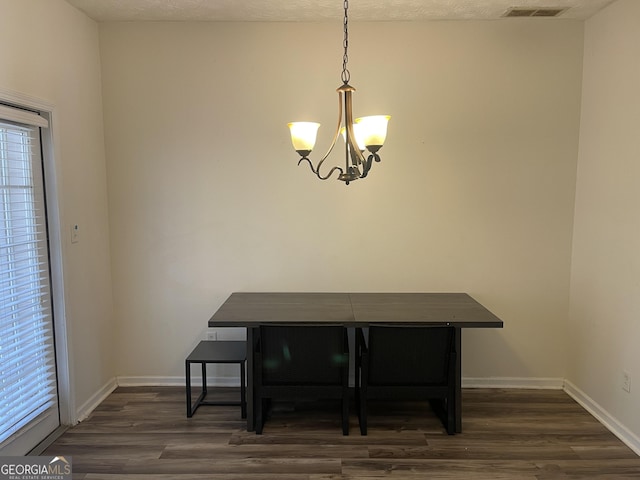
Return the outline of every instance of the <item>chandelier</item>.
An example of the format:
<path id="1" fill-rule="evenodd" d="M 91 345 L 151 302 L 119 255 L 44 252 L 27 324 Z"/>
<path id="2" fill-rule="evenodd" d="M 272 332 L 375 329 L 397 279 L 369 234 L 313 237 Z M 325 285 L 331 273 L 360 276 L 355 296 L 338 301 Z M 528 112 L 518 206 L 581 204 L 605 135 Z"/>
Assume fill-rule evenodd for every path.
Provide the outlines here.
<path id="1" fill-rule="evenodd" d="M 326 180 L 335 172 L 339 172 L 337 179 L 348 185 L 350 182 L 367 176 L 372 165 L 373 161 L 380 162 L 378 152 L 383 145 L 386 137 L 389 115 L 379 115 L 357 118 L 353 120 L 352 98 L 355 88 L 349 85 L 350 73 L 347 68 L 348 58 L 348 0 L 344 0 L 344 38 L 343 45 L 344 49 L 341 79 L 343 83 L 337 90 L 339 99 L 339 111 L 337 127 L 333 140 L 327 152 L 318 163 L 316 168 L 308 157 L 315 146 L 319 123 L 309 122 L 293 122 L 288 124 L 290 131 L 293 147 L 301 157 L 298 163 L 307 162 L 313 173 L 321 180 Z M 345 142 L 345 167 L 334 166 L 324 176 L 320 172 L 321 167 L 334 148 L 341 133 Z M 369 151 L 365 159 L 365 149 Z"/>

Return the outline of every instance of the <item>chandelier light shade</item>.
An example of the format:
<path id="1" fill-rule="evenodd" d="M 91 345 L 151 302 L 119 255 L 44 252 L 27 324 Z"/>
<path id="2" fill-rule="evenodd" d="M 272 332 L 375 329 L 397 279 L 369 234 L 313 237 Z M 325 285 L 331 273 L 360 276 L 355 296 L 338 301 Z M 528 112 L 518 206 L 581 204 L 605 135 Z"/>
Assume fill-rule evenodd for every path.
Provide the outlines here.
<path id="1" fill-rule="evenodd" d="M 316 141 L 318 128 L 320 127 L 320 123 L 310 122 L 293 122 L 288 124 L 290 131 L 293 145 L 295 150 L 299 152 L 311 152 L 313 149 Z"/>
<path id="2" fill-rule="evenodd" d="M 376 147 L 375 151 L 379 150 L 383 145 L 387 134 L 387 127 L 390 116 L 386 115 L 377 115 L 375 116 L 371 116 L 359 118 L 355 120 L 354 127 L 358 127 L 361 132 L 363 144 L 371 151 L 372 147 Z M 358 134 L 356 133 L 356 139 Z"/>
<path id="3" fill-rule="evenodd" d="M 315 167 L 309 157 L 315 146 L 319 123 L 309 122 L 293 122 L 288 124 L 290 131 L 293 147 L 301 157 L 298 163 L 306 162 L 314 174 L 321 180 L 325 180 L 331 177 L 334 172 L 338 172 L 338 180 L 343 181 L 347 185 L 353 181 L 367 176 L 372 165 L 373 161 L 380 162 L 378 152 L 383 145 L 387 134 L 387 127 L 390 116 L 386 115 L 377 115 L 353 119 L 353 112 L 352 99 L 355 88 L 349 85 L 350 74 L 347 68 L 348 56 L 348 0 L 344 0 L 344 43 L 343 67 L 341 77 L 343 84 L 337 88 L 339 100 L 339 112 L 337 126 L 332 142 L 327 152 Z M 320 171 L 323 164 L 333 150 L 340 135 L 345 141 L 345 167 L 333 166 L 324 176 Z M 365 159 L 365 149 L 368 153 Z"/>

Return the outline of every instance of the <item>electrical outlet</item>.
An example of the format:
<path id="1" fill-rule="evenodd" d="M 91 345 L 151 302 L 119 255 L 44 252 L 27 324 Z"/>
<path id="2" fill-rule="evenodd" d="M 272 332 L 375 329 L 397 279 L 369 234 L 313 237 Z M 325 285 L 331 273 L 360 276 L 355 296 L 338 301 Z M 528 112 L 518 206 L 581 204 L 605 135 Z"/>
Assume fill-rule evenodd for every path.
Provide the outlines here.
<path id="1" fill-rule="evenodd" d="M 217 340 L 217 331 L 211 330 L 207 330 L 206 337 L 207 340 L 213 341 Z"/>
<path id="2" fill-rule="evenodd" d="M 627 392 L 630 393 L 631 387 L 631 377 L 629 372 L 627 371 L 623 371 L 622 374 L 622 389 Z"/>

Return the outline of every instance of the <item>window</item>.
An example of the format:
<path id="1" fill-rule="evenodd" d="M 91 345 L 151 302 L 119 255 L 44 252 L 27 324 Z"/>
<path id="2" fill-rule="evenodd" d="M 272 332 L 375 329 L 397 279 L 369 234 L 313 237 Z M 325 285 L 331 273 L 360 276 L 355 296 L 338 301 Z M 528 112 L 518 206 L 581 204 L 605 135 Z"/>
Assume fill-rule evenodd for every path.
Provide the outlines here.
<path id="1" fill-rule="evenodd" d="M 23 455 L 59 425 L 56 372 L 50 285 L 49 253 L 40 133 L 40 128 L 48 125 L 46 120 L 33 113 L 0 105 L 0 455 Z"/>

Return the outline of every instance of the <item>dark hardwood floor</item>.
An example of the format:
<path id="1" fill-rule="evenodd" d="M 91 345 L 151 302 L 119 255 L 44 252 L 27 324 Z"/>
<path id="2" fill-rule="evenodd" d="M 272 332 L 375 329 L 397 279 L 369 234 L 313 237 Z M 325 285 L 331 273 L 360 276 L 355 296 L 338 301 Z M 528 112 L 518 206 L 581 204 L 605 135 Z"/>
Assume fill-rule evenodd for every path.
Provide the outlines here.
<path id="1" fill-rule="evenodd" d="M 276 405 L 260 436 L 245 431 L 238 407 L 202 406 L 191 419 L 186 419 L 184 389 L 172 387 L 140 388 L 118 388 L 85 421 L 70 429 L 41 455 L 72 455 L 74 479 L 95 480 L 209 479 L 214 480 L 378 480 L 382 477 L 392 479 L 550 480 L 597 479 L 601 480 L 640 479 L 640 458 L 562 391 L 474 389 L 463 390 L 463 434 L 448 436 L 426 403 L 371 403 L 368 436 L 360 436 L 356 415 L 352 410 L 350 436 L 341 435 L 339 405 L 330 403 L 310 403 L 299 405 Z M 236 399 L 238 389 L 216 389 L 215 397 Z"/>

